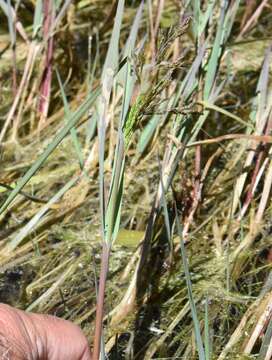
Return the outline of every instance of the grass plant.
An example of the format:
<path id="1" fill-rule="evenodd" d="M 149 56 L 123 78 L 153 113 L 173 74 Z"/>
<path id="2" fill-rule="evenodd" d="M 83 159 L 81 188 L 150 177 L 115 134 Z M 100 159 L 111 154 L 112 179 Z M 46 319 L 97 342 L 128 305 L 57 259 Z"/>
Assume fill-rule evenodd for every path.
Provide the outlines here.
<path id="1" fill-rule="evenodd" d="M 19 1 L 0 0 L 0 124 L 1 159 L 0 192 L 0 300 L 27 310 L 54 314 L 78 323 L 89 338 L 94 360 L 105 359 L 198 359 L 203 360 L 222 359 L 272 359 L 271 202 L 272 170 L 271 152 L 272 98 L 271 78 L 272 70 L 271 6 L 268 1 L 162 0 L 149 1 L 127 0 L 62 1 L 56 0 Z"/>

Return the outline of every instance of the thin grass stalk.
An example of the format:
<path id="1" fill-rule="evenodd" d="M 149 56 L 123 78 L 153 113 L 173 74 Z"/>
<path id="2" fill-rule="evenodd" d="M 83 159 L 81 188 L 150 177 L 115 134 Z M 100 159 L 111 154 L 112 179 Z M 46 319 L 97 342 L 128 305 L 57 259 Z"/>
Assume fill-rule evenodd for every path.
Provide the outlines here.
<path id="1" fill-rule="evenodd" d="M 52 76 L 53 47 L 53 41 L 54 39 L 52 34 L 48 39 L 46 48 L 46 52 L 44 62 L 45 62 L 44 67 L 44 72 L 42 78 L 42 82 L 40 88 L 40 97 L 41 95 L 40 101 L 38 107 L 41 114 L 41 118 L 39 126 L 44 122 L 48 114 L 50 97 Z M 50 29 L 54 20 L 54 0 L 44 0 L 44 16 L 43 33 L 44 37 L 47 37 L 50 31 Z"/>
<path id="2" fill-rule="evenodd" d="M 8 114 L 5 122 L 0 134 L 0 143 L 2 142 L 11 123 L 13 119 L 18 106 L 21 101 L 21 109 L 19 113 L 14 121 L 14 125 L 12 131 L 12 137 L 10 141 L 17 142 L 17 136 L 20 120 L 20 115 L 23 107 L 22 101 L 30 80 L 37 57 L 40 51 L 43 47 L 49 40 L 52 35 L 53 37 L 53 32 L 67 9 L 67 8 L 71 0 L 67 0 L 61 9 L 56 19 L 45 37 L 41 43 L 38 39 L 37 36 L 41 29 L 43 20 L 42 0 L 37 0 L 35 7 L 35 11 L 34 15 L 33 24 L 32 40 L 29 44 L 27 36 L 23 28 L 20 23 L 16 21 L 16 28 L 20 34 L 27 43 L 29 47 L 28 55 L 24 69 L 23 75 L 18 89 L 12 105 Z M 0 5 L 4 9 L 6 14 L 9 14 L 5 3 L 1 0 Z M 12 15 L 15 20 L 17 18 L 14 11 L 12 8 Z M 52 48 L 51 51 L 52 54 Z"/>
<path id="3" fill-rule="evenodd" d="M 263 0 L 259 5 L 245 25 L 241 31 L 237 38 L 237 41 L 241 40 L 246 33 L 247 32 L 248 32 L 253 25 L 257 23 L 260 16 L 262 12 L 267 5 L 268 0 Z"/>
<path id="4" fill-rule="evenodd" d="M 173 245 L 171 229 L 170 221 L 169 216 L 169 212 L 168 212 L 166 196 L 165 189 L 163 182 L 163 172 L 162 167 L 159 160 L 158 158 L 159 171 L 160 177 L 160 184 L 162 192 L 162 197 L 161 195 L 163 211 L 164 215 L 164 220 L 166 229 L 167 237 L 169 244 L 170 253 L 170 257 L 172 260 L 173 250 Z"/>
<path id="5" fill-rule="evenodd" d="M 208 304 L 208 300 L 206 297 L 205 302 L 205 320 L 204 329 L 205 347 L 205 354 L 206 360 L 210 360 L 211 354 L 210 343 L 210 339 L 209 322 L 209 317 Z"/>
<path id="6" fill-rule="evenodd" d="M 27 76 L 27 80 L 26 85 L 23 89 L 20 100 L 18 108 L 17 113 L 13 121 L 13 124 L 11 136 L 11 142 L 17 143 L 19 142 L 18 135 L 22 117 L 24 106 L 25 108 L 27 94 L 28 92 L 28 88 L 30 84 L 31 77 L 34 71 L 35 62 L 35 58 L 34 58 L 29 69 Z"/>
<path id="7" fill-rule="evenodd" d="M 268 203 L 272 185 L 272 160 L 271 160 L 268 167 L 266 175 L 264 180 L 264 184 L 262 193 L 261 197 L 260 202 L 256 216 L 256 223 L 259 224 L 260 224 L 263 218 L 264 212 Z"/>
<path id="8" fill-rule="evenodd" d="M 271 46 L 267 49 L 266 53 L 261 71 L 256 89 L 256 96 L 254 100 L 251 113 L 251 117 L 254 118 L 254 122 L 255 127 L 254 131 L 254 135 L 262 135 L 266 125 L 267 120 L 264 116 L 267 104 L 267 93 L 269 74 L 269 67 L 272 51 Z M 248 174 L 247 171 L 239 176 L 236 182 L 235 189 L 235 194 L 233 210 L 235 213 L 239 203 L 242 192 L 243 191 Z M 253 161 L 255 154 L 255 150 L 257 145 L 254 141 L 251 145 L 252 150 L 248 154 L 244 164 L 244 168 L 250 167 Z"/>
<path id="9" fill-rule="evenodd" d="M 257 340 L 262 332 L 263 332 L 265 324 L 270 320 L 272 313 L 272 303 L 270 302 L 268 302 L 265 309 L 259 318 L 255 327 L 244 349 L 244 354 L 249 355 L 251 352 Z"/>
<path id="10" fill-rule="evenodd" d="M 132 92 L 132 88 L 130 88 L 130 81 L 134 82 L 129 76 L 131 68 L 128 63 L 127 72 L 127 78 L 123 101 L 122 111 L 119 123 L 118 136 L 118 142 L 116 147 L 113 170 L 112 179 L 107 207 L 105 210 L 105 221 L 103 230 L 104 236 L 102 254 L 100 279 L 97 302 L 97 308 L 95 326 L 94 351 L 94 360 L 99 360 L 102 337 L 104 300 L 105 295 L 106 281 L 109 264 L 109 259 L 111 246 L 116 237 L 119 228 L 123 186 L 124 166 L 124 143 L 122 131 L 122 126 L 128 110 L 128 106 Z"/>
<path id="11" fill-rule="evenodd" d="M 270 341 L 267 351 L 266 355 L 264 359 L 265 360 L 271 360 L 272 354 L 272 342 L 270 338 Z"/>
<path id="12" fill-rule="evenodd" d="M 198 207 L 199 203 L 201 199 L 201 181 L 200 183 L 201 177 L 201 146 L 197 144 L 196 148 L 195 159 L 195 169 L 194 192 L 193 201 L 190 210 L 189 214 L 186 220 L 185 221 L 183 229 L 183 237 L 185 242 L 189 241 L 188 240 L 188 237 L 189 229 L 193 221 L 194 217 L 194 215 Z"/>
<path id="13" fill-rule="evenodd" d="M 12 53 L 13 71 L 12 77 L 13 85 L 13 93 L 14 97 L 16 96 L 17 86 L 17 77 L 16 58 L 16 25 L 15 27 L 16 21 L 16 12 L 14 12 L 14 16 L 12 16 L 12 9 L 10 0 L 7 1 L 8 13 L 8 24 L 11 42 Z"/>
<path id="14" fill-rule="evenodd" d="M 109 265 L 109 260 L 111 245 L 115 241 L 119 229 L 123 189 L 123 183 L 125 159 L 125 153 L 123 133 L 135 81 L 135 77 L 132 73 L 131 65 L 127 57 L 123 62 L 127 63 L 125 82 L 123 85 L 123 103 L 118 128 L 118 138 L 115 150 L 114 160 L 109 193 L 106 200 L 105 192 L 104 169 L 105 143 L 105 137 L 107 125 L 107 115 L 110 98 L 114 83 L 113 78 L 115 72 L 118 67 L 119 55 L 118 48 L 124 5 L 124 0 L 119 0 L 116 13 L 115 22 L 102 74 L 102 97 L 99 104 L 98 138 L 99 140 L 99 182 L 100 204 L 102 227 L 102 238 L 103 244 L 101 264 L 101 270 L 97 302 L 95 326 L 94 351 L 94 360 L 98 360 L 101 354 L 101 350 L 103 326 L 103 316 L 106 281 Z M 136 22 L 136 27 L 132 26 L 132 32 L 130 38 L 131 42 L 135 42 L 137 34 L 138 26 Z M 128 44 L 127 54 L 131 53 L 131 44 Z M 139 11 L 136 17 L 139 21 Z"/>
<path id="15" fill-rule="evenodd" d="M 154 30 L 155 38 L 157 38 L 157 36 L 160 24 L 161 16 L 162 15 L 165 4 L 165 0 L 159 0 L 158 3 L 156 18 L 156 21 Z"/>
<path id="16" fill-rule="evenodd" d="M 100 278 L 99 282 L 97 302 L 96 311 L 95 328 L 94 341 L 93 360 L 99 360 L 100 354 L 101 345 L 103 328 L 104 305 L 104 299 L 108 269 L 109 265 L 110 247 L 106 242 L 103 242 L 102 254 L 101 265 Z"/>
<path id="17" fill-rule="evenodd" d="M 263 148 L 261 147 L 264 147 L 264 144 L 260 144 L 261 148 L 261 150 L 256 161 L 255 167 L 254 170 L 251 181 L 250 186 L 247 192 L 246 198 L 242 207 L 240 216 L 239 217 L 239 221 L 244 216 L 252 200 L 254 195 L 254 191 L 256 187 L 259 172 L 260 172 L 262 162 L 264 158 L 265 153 Z M 271 131 L 272 125 L 272 116 L 270 116 L 269 120 L 268 118 L 268 123 L 266 127 L 265 135 L 269 135 Z"/>
<path id="18" fill-rule="evenodd" d="M 104 168 L 103 161 L 104 157 L 102 151 L 104 152 L 104 139 L 105 133 L 103 127 L 102 106 L 100 109 L 99 133 L 101 146 L 99 167 L 100 169 L 100 198 L 101 212 L 103 217 L 102 221 L 103 243 L 101 272 L 97 309 L 96 325 L 94 347 L 94 359 L 97 360 L 101 352 L 100 350 L 102 337 L 103 315 L 104 299 L 110 249 L 113 242 L 116 238 L 119 227 L 120 219 L 120 214 L 122 198 L 124 169 L 125 161 L 123 130 L 126 122 L 131 98 L 135 81 L 135 76 L 132 71 L 129 59 L 126 59 L 127 67 L 125 73 L 125 69 L 121 69 L 117 76 L 124 88 L 122 109 L 118 129 L 118 141 L 116 146 L 112 176 L 109 194 L 107 203 L 105 203 L 104 190 Z M 118 21 L 115 25 L 115 31 L 117 34 L 113 39 L 110 45 L 104 67 L 104 73 L 106 76 L 106 64 L 110 64 L 109 61 L 112 57 L 116 58 L 118 56 L 117 47 L 117 38 L 119 37 L 121 16 L 123 11 L 124 1 L 119 1 L 117 12 Z M 136 39 L 143 5 L 141 4 L 138 10 L 124 53 L 125 58 L 130 54 L 135 43 Z"/>
<path id="19" fill-rule="evenodd" d="M 7 17 L 12 16 L 12 20 L 16 29 L 22 38 L 27 44 L 29 41 L 28 37 L 21 22 L 16 18 L 16 12 L 10 3 L 10 10 L 8 9 L 8 5 L 4 0 L 0 0 L 0 7 L 3 11 L 6 16 Z"/>
<path id="20" fill-rule="evenodd" d="M 153 20 L 153 13 L 152 4 L 151 0 L 148 0 L 147 4 L 148 4 L 149 21 L 150 25 L 150 34 L 151 50 L 152 64 L 154 64 L 156 55 L 156 41 L 155 37 L 156 37 Z"/>
<path id="21" fill-rule="evenodd" d="M 239 325 L 238 325 L 228 341 L 224 348 L 221 352 L 217 360 L 220 360 L 227 359 L 227 355 L 234 347 L 240 340 L 242 336 L 245 332 L 246 327 L 249 322 L 252 315 L 252 313 L 254 313 L 256 309 L 256 307 L 260 305 L 260 299 L 257 299 L 249 308 L 244 315 L 240 321 Z"/>
<path id="22" fill-rule="evenodd" d="M 180 222 L 178 217 L 178 213 L 176 204 L 175 203 L 176 224 L 178 232 L 178 234 L 180 238 L 180 243 L 181 253 L 186 282 L 189 300 L 195 333 L 196 342 L 198 354 L 199 356 L 199 360 L 204 360 L 206 359 L 203 341 L 201 335 L 200 326 L 198 318 L 197 313 L 195 302 L 193 294 L 191 279 L 187 257 Z"/>
<path id="23" fill-rule="evenodd" d="M 0 136 L 0 143 L 2 142 L 5 136 L 9 126 L 15 114 L 18 105 L 21 100 L 22 96 L 27 88 L 36 58 L 41 48 L 41 44 L 37 40 L 37 35 L 41 27 L 43 18 L 42 7 L 42 0 L 38 0 L 35 7 L 35 11 L 34 15 L 33 26 L 32 40 L 30 44 L 28 44 L 29 48 L 28 54 L 24 69 L 23 75 L 17 92 L 12 105 L 8 114 L 4 125 L 1 131 Z M 12 131 L 12 140 L 15 141 L 17 140 L 17 132 L 19 125 L 18 115 L 15 121 L 14 120 L 14 125 Z"/>
<path id="24" fill-rule="evenodd" d="M 70 132 L 74 147 L 78 158 L 80 169 L 83 170 L 84 166 L 84 159 L 83 155 L 80 141 L 77 135 L 77 132 L 75 128 L 72 128 Z M 65 119 L 66 125 L 68 120 L 71 116 L 71 113 L 67 99 L 60 75 L 58 71 L 56 71 L 57 76 L 61 92 L 63 103 L 64 105 Z"/>
<path id="25" fill-rule="evenodd" d="M 262 161 L 264 157 L 264 151 L 262 150 L 258 155 L 253 173 L 251 180 L 251 182 L 249 188 L 247 192 L 246 198 L 242 207 L 239 217 L 238 216 L 239 222 L 245 214 L 250 204 L 253 199 L 254 193 L 254 189 L 261 165 Z"/>
<path id="26" fill-rule="evenodd" d="M 272 355 L 272 318 L 270 318 L 269 323 L 266 330 L 262 343 L 258 358 L 257 359 L 257 360 L 270 359 Z"/>
<path id="27" fill-rule="evenodd" d="M 8 129 L 12 121 L 23 92 L 28 84 L 29 79 L 30 75 L 30 69 L 33 68 L 33 64 L 40 48 L 40 45 L 35 42 L 32 42 L 29 47 L 28 55 L 25 66 L 22 78 L 17 92 L 12 105 L 10 109 L 3 127 L 2 128 L 0 135 L 0 143 L 2 143 Z"/>

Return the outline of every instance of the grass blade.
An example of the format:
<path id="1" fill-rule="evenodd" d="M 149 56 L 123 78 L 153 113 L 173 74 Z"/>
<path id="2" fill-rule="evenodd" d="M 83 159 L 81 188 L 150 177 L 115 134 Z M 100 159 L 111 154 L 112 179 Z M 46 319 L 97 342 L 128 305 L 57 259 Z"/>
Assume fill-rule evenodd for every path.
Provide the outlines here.
<path id="1" fill-rule="evenodd" d="M 206 297 L 205 304 L 205 320 L 204 329 L 205 347 L 205 356 L 206 360 L 210 360 L 211 356 L 210 345 L 210 339 L 209 326 L 209 322 L 208 305 L 208 300 Z"/>
<path id="2" fill-rule="evenodd" d="M 201 360 L 205 360 L 205 354 L 204 347 L 201 335 L 200 326 L 197 314 L 196 307 L 193 295 L 191 279 L 188 262 L 186 254 L 186 252 L 182 235 L 182 231 L 179 218 L 178 219 L 178 214 L 177 209 L 175 204 L 176 220 L 176 224 L 179 237 L 180 237 L 181 253 L 185 276 L 186 281 L 189 300 L 194 327 L 197 347 L 199 358 Z"/>
<path id="3" fill-rule="evenodd" d="M 73 127 L 70 131 L 73 143 L 78 157 L 80 168 L 83 169 L 84 163 L 82 148 L 79 140 L 77 134 L 76 129 Z M 71 112 L 69 106 L 63 85 L 61 80 L 60 75 L 58 71 L 56 71 L 57 76 L 61 92 L 63 102 L 64 106 L 65 116 L 66 125 L 67 124 L 68 120 L 71 116 Z"/>
<path id="4" fill-rule="evenodd" d="M 42 6 L 43 8 L 43 4 L 42 0 L 38 0 L 36 1 L 34 17 L 33 29 L 32 38 L 34 39 L 36 38 L 38 33 L 42 26 L 43 20 L 43 11 Z"/>
<path id="5" fill-rule="evenodd" d="M 55 203 L 74 185 L 75 185 L 78 180 L 77 176 L 66 183 L 48 202 L 48 203 L 43 206 L 35 215 L 19 232 L 7 245 L 5 249 L 4 253 L 8 253 L 15 250 L 18 245 L 33 231 L 42 218 L 54 203 Z"/>
<path id="6" fill-rule="evenodd" d="M 100 89 L 98 87 L 94 92 L 90 94 L 82 104 L 71 116 L 67 123 L 62 129 L 55 137 L 51 143 L 35 162 L 25 174 L 18 182 L 16 187 L 14 189 L 9 195 L 5 202 L 4 202 L 0 208 L 0 214 L 7 209 L 7 208 L 14 199 L 35 173 L 40 169 L 43 164 L 54 150 L 70 131 L 76 124 L 83 115 L 87 112 L 90 107 L 94 102 L 100 93 Z"/>

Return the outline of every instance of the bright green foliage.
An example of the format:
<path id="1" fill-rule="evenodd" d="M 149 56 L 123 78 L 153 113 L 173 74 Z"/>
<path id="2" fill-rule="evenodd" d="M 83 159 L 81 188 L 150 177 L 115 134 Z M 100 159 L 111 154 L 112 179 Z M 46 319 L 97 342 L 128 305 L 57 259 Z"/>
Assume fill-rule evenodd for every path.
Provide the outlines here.
<path id="1" fill-rule="evenodd" d="M 129 144 L 133 134 L 139 123 L 139 122 L 143 116 L 144 107 L 145 103 L 145 95 L 139 95 L 134 103 L 131 108 L 127 119 L 124 126 L 123 132 L 124 134 L 125 145 L 127 148 Z"/>

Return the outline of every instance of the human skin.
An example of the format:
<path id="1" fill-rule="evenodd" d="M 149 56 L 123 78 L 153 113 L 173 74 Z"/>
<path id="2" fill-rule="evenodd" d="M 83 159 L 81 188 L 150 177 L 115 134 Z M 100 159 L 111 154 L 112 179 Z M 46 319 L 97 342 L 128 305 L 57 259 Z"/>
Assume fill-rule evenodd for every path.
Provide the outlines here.
<path id="1" fill-rule="evenodd" d="M 90 349 L 86 338 L 79 327 L 70 322 L 53 316 L 29 313 L 16 309 L 8 305 L 0 303 L 0 359 L 13 360 L 92 360 Z"/>

